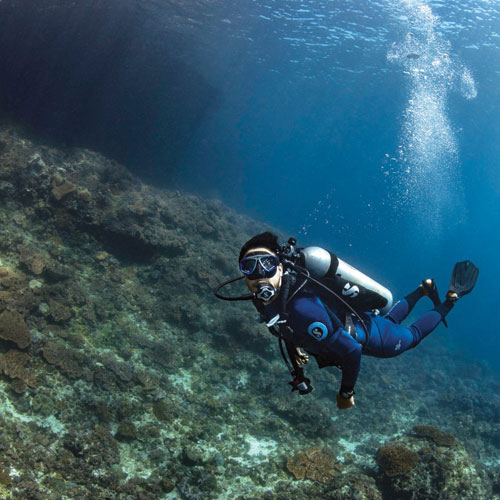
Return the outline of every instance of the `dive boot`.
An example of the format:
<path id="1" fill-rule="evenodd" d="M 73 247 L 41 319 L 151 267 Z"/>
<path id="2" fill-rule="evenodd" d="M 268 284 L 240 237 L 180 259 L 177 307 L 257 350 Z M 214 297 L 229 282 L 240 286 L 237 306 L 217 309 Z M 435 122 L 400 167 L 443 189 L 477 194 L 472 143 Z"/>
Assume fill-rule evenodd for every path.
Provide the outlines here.
<path id="1" fill-rule="evenodd" d="M 426 296 L 430 298 L 435 308 L 441 304 L 441 300 L 439 294 L 436 283 L 435 283 L 434 279 L 427 279 L 422 281 L 422 287 L 424 296 Z M 446 328 L 448 326 L 445 318 L 443 317 L 442 321 Z"/>

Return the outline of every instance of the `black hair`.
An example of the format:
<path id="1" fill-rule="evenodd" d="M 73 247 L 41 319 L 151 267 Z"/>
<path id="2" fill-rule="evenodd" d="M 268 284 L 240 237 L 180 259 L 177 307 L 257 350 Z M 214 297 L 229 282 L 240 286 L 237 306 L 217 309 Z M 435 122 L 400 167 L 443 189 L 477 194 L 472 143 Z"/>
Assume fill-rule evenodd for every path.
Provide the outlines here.
<path id="1" fill-rule="evenodd" d="M 250 249 L 260 247 L 265 248 L 275 253 L 279 253 L 280 247 L 277 235 L 268 231 L 267 232 L 261 233 L 253 237 L 244 244 L 241 249 L 239 256 L 239 262 Z"/>

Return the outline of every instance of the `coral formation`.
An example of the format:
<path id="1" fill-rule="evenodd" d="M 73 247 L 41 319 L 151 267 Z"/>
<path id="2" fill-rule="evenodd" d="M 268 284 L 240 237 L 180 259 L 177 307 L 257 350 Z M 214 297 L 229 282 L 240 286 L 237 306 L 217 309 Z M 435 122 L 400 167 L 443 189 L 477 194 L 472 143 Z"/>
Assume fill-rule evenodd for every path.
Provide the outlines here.
<path id="1" fill-rule="evenodd" d="M 21 349 L 27 348 L 31 342 L 31 335 L 22 315 L 15 311 L 4 310 L 0 315 L 0 339 L 10 341 L 16 344 Z"/>
<path id="2" fill-rule="evenodd" d="M 440 500 L 460 498 L 470 500 L 481 498 L 488 498 L 492 488 L 484 481 L 484 476 L 462 446 L 455 442 L 452 449 L 448 443 L 452 440 L 449 436 L 445 439 L 446 445 L 434 443 L 429 448 L 429 434 L 441 436 L 442 431 L 429 426 L 416 426 L 423 427 L 422 434 L 415 438 L 409 433 L 386 444 L 378 450 L 376 458 L 380 468 L 379 483 L 382 493 L 389 498 L 395 498 L 421 500 L 433 498 Z"/>
<path id="3" fill-rule="evenodd" d="M 386 476 L 391 477 L 407 474 L 415 468 L 420 459 L 418 453 L 417 453 L 402 446 L 386 445 L 378 449 L 376 459 L 377 463 Z"/>
<path id="4" fill-rule="evenodd" d="M 423 425 L 414 426 L 414 430 L 417 436 L 429 438 L 431 440 L 436 444 L 440 446 L 452 446 L 456 444 L 456 438 L 451 434 L 443 431 L 433 426 Z"/>
<path id="5" fill-rule="evenodd" d="M 331 451 L 318 448 L 310 448 L 294 455 L 288 458 L 286 465 L 287 470 L 292 473 L 295 479 L 308 479 L 318 481 L 324 483 L 330 483 L 338 472 L 342 470 L 341 466 L 336 462 Z"/>
<path id="6" fill-rule="evenodd" d="M 53 186 L 51 192 L 53 197 L 58 201 L 59 201 L 66 196 L 71 193 L 77 190 L 77 187 L 71 182 L 62 178 L 60 175 L 56 174 L 53 178 Z M 87 198 L 87 196 L 84 197 Z"/>
<path id="7" fill-rule="evenodd" d="M 62 372 L 71 378 L 79 378 L 82 374 L 82 370 L 75 358 L 74 351 L 69 347 L 60 342 L 54 341 L 48 341 L 43 347 L 42 351 L 44 359 L 50 364 L 55 365 L 60 368 Z"/>
<path id="8" fill-rule="evenodd" d="M 4 354 L 0 354 L 0 372 L 14 380 L 13 381 L 12 386 L 17 393 L 22 393 L 26 389 L 26 385 L 33 387 L 35 386 L 35 382 L 34 377 L 31 373 L 27 371 L 26 366 L 28 364 L 30 357 L 27 353 L 12 349 Z"/>

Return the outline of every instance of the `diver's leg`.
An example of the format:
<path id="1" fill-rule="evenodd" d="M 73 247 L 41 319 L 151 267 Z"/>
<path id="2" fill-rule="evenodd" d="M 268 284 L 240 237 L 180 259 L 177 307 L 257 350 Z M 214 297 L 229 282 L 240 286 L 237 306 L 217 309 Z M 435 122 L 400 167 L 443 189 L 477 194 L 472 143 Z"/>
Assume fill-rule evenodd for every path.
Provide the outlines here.
<path id="1" fill-rule="evenodd" d="M 411 346 L 409 348 L 415 347 L 417 345 L 421 342 L 421 340 L 431 333 L 439 324 L 443 320 L 447 313 L 443 314 L 439 311 L 437 309 L 442 307 L 446 301 L 444 303 L 438 306 L 434 309 L 424 314 L 409 327 L 413 337 L 413 341 Z M 447 311 L 451 310 L 451 308 Z"/>
<path id="2" fill-rule="evenodd" d="M 415 306 L 418 301 L 424 296 L 424 288 L 420 285 L 416 289 L 395 304 L 385 316 L 389 320 L 396 324 L 400 324 L 409 314 Z"/>
<path id="3" fill-rule="evenodd" d="M 373 320 L 373 325 L 377 328 L 373 328 L 363 353 L 379 357 L 391 357 L 396 356 L 414 347 L 420 343 L 422 339 L 431 333 L 443 319 L 442 314 L 436 310 L 431 310 L 422 315 L 418 320 L 408 327 L 396 323 L 389 318 L 377 316 Z"/>
<path id="4" fill-rule="evenodd" d="M 440 314 L 443 320 L 446 316 L 451 310 L 456 302 L 457 299 L 453 298 L 455 297 L 448 297 L 448 294 L 447 297 L 444 302 L 443 302 L 435 307 L 434 310 Z"/>
<path id="5" fill-rule="evenodd" d="M 445 301 L 436 305 L 433 310 L 429 311 L 423 315 L 409 327 L 413 334 L 414 340 L 412 347 L 416 346 L 419 342 L 433 331 L 442 320 L 446 326 L 445 317 L 451 311 L 456 301 L 451 298 L 447 297 Z"/>

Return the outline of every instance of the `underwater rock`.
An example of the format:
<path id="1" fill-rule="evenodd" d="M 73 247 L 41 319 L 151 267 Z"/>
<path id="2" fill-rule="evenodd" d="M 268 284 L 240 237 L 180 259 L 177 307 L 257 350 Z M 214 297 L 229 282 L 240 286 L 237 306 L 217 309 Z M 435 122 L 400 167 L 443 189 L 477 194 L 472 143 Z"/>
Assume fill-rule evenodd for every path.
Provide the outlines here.
<path id="1" fill-rule="evenodd" d="M 31 335 L 22 315 L 15 311 L 4 310 L 0 315 L 0 338 L 15 343 L 19 348 L 23 349 L 29 346 L 31 342 Z"/>
<path id="2" fill-rule="evenodd" d="M 210 469 L 200 466 L 191 466 L 178 480 L 175 485 L 177 489 L 180 493 L 182 498 L 188 500 L 196 500 L 217 498 L 216 494 L 220 489 L 216 478 Z"/>
<path id="3" fill-rule="evenodd" d="M 184 448 L 182 455 L 182 459 L 183 463 L 189 466 L 197 465 L 201 465 L 209 460 L 207 456 L 205 451 L 201 447 L 194 444 L 190 444 Z"/>
<path id="4" fill-rule="evenodd" d="M 40 415 L 44 417 L 48 417 L 54 413 L 55 405 L 54 395 L 42 390 L 32 398 L 32 405 L 33 411 Z"/>
<path id="5" fill-rule="evenodd" d="M 155 343 L 152 347 L 145 350 L 146 355 L 155 363 L 163 367 L 168 367 L 174 365 L 178 357 L 176 351 L 176 347 L 172 344 L 165 342 L 161 343 Z"/>
<path id="6" fill-rule="evenodd" d="M 148 221 L 139 221 L 129 210 L 125 209 L 115 215 L 107 215 L 99 226 L 95 226 L 94 233 L 106 246 L 110 252 L 122 258 L 140 260 L 149 260 L 157 253 L 163 253 L 171 258 L 185 253 L 188 242 L 186 238 L 178 234 L 178 232 L 162 228 L 155 219 Z"/>
<path id="7" fill-rule="evenodd" d="M 114 420 L 114 415 L 111 407 L 104 401 L 98 401 L 94 403 L 94 406 L 96 415 L 101 422 L 110 424 Z"/>
<path id="8" fill-rule="evenodd" d="M 6 487 L 10 486 L 12 482 L 12 480 L 9 474 L 9 473 L 2 469 L 0 469 L 0 484 Z"/>
<path id="9" fill-rule="evenodd" d="M 162 477 L 159 484 L 162 490 L 166 493 L 170 492 L 175 488 L 175 484 L 173 483 L 172 478 L 168 476 L 170 475 L 164 475 L 166 476 Z"/>
<path id="10" fill-rule="evenodd" d="M 492 489 L 493 493 L 498 494 L 500 494 L 500 467 L 495 467 L 490 473 L 491 478 L 492 476 Z"/>
<path id="11" fill-rule="evenodd" d="M 151 390 L 155 389 L 159 386 L 160 382 L 160 376 L 154 372 L 150 370 L 142 369 L 138 369 L 134 371 L 134 376 L 138 382 L 142 384 L 145 390 Z"/>
<path id="12" fill-rule="evenodd" d="M 57 300 L 50 299 L 48 304 L 49 306 L 48 312 L 48 316 L 56 323 L 64 323 L 72 317 L 72 313 L 71 309 L 60 302 L 56 301 Z"/>
<path id="13" fill-rule="evenodd" d="M 328 487 L 327 492 L 319 497 L 321 500 L 325 499 L 332 500 L 382 500 L 382 495 L 377 486 L 374 478 L 368 476 L 361 472 L 340 474 L 335 477 L 333 481 Z"/>
<path id="14" fill-rule="evenodd" d="M 119 385 L 119 380 L 113 372 L 98 364 L 92 367 L 92 380 L 95 385 L 99 388 L 110 393 L 113 393 Z"/>
<path id="15" fill-rule="evenodd" d="M 107 428 L 101 425 L 95 425 L 91 432 L 83 435 L 83 446 L 85 451 L 84 454 L 88 466 L 98 468 L 102 467 L 107 468 L 116 463 L 119 462 L 119 450 L 118 443 L 113 437 Z"/>
<path id="16" fill-rule="evenodd" d="M 119 425 L 115 437 L 118 439 L 126 441 L 131 441 L 137 439 L 137 433 L 136 428 L 133 422 L 129 421 L 122 421 Z"/>
<path id="17" fill-rule="evenodd" d="M 46 258 L 41 254 L 23 245 L 19 245 L 18 249 L 19 251 L 19 261 L 27 267 L 33 274 L 37 275 L 41 275 L 46 265 Z"/>
<path id="18" fill-rule="evenodd" d="M 30 317 L 28 313 L 37 309 L 39 305 L 40 301 L 39 297 L 41 288 L 36 287 L 32 289 L 26 276 L 18 274 L 9 273 L 6 277 L 0 279 L 0 310 L 5 309 L 13 311 L 14 310 L 21 314 L 26 318 Z"/>
<path id="19" fill-rule="evenodd" d="M 159 421 L 164 422 L 168 422 L 173 420 L 176 416 L 175 408 L 173 404 L 168 400 L 163 400 L 156 402 L 153 406 L 153 412 L 155 416 Z"/>
<path id="20" fill-rule="evenodd" d="M 307 479 L 329 484 L 342 468 L 336 461 L 331 451 L 317 447 L 308 449 L 288 458 L 286 464 L 287 470 L 292 473 L 295 479 Z"/>
<path id="21" fill-rule="evenodd" d="M 11 383 L 11 387 L 15 393 L 19 394 L 23 394 L 26 390 L 27 389 L 27 385 L 25 381 L 19 378 L 15 378 Z"/>
<path id="22" fill-rule="evenodd" d="M 256 386 L 264 393 L 270 394 L 270 405 L 276 413 L 289 422 L 299 432 L 305 436 L 312 439 L 319 438 L 326 438 L 336 435 L 337 431 L 329 413 L 321 403 L 317 400 L 301 401 L 291 406 L 289 395 L 285 394 L 274 385 L 269 383 L 265 378 L 264 381 L 266 385 L 262 387 Z"/>
<path id="23" fill-rule="evenodd" d="M 231 315 L 220 318 L 220 326 L 221 330 L 237 343 L 246 348 L 257 352 L 262 353 L 264 346 L 269 345 L 275 342 L 272 336 L 270 336 L 268 331 L 260 325 L 256 325 L 252 317 L 244 317 Z"/>
<path id="24" fill-rule="evenodd" d="M 138 409 L 134 402 L 126 399 L 123 399 L 116 403 L 118 417 L 122 420 L 130 420 L 138 411 Z M 141 413 L 143 410 L 141 408 Z"/>
<path id="25" fill-rule="evenodd" d="M 74 271 L 72 271 L 70 267 L 63 265 L 59 263 L 48 263 L 43 273 L 43 277 L 47 279 L 47 280 L 51 282 L 55 282 L 62 281 L 70 279 L 74 275 Z"/>
<path id="26" fill-rule="evenodd" d="M 117 378 L 123 382 L 130 382 L 133 377 L 134 365 L 130 362 L 121 362 L 117 360 L 111 356 L 106 356 L 103 361 L 104 366 L 115 374 Z"/>

